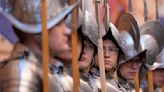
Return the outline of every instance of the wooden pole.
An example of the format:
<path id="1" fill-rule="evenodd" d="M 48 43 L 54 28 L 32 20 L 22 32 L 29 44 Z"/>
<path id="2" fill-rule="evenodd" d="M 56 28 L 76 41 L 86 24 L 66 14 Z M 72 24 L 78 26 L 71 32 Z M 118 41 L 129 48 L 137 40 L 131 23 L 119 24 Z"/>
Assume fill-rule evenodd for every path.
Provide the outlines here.
<path id="1" fill-rule="evenodd" d="M 155 0 L 156 12 L 156 20 L 159 19 L 158 8 L 158 0 Z"/>
<path id="2" fill-rule="evenodd" d="M 48 38 L 47 23 L 47 11 L 46 4 L 46 0 L 41 0 L 41 11 L 42 25 L 42 58 L 43 62 L 42 60 L 43 64 L 43 91 L 46 92 L 50 92 L 49 89 L 49 82 L 48 71 L 49 73 L 48 68 L 49 54 L 48 43 Z"/>
<path id="3" fill-rule="evenodd" d="M 146 22 L 148 19 L 148 13 L 147 4 L 147 0 L 143 0 L 144 8 L 144 21 Z"/>
<path id="4" fill-rule="evenodd" d="M 130 13 L 134 13 L 133 12 L 132 0 L 128 0 L 128 9 Z"/>
<path id="5" fill-rule="evenodd" d="M 71 18 L 72 19 L 71 24 L 73 25 L 72 30 L 73 31 L 71 35 L 72 37 L 72 68 L 73 72 L 72 70 L 73 74 L 73 92 L 79 92 L 79 88 L 78 90 L 79 86 L 79 70 L 78 63 L 77 48 L 77 27 L 78 23 L 77 16 L 78 12 L 77 7 L 73 12 Z M 72 4 L 76 2 L 76 0 L 70 0 L 71 5 Z"/>
<path id="6" fill-rule="evenodd" d="M 96 7 L 97 13 L 96 11 L 97 15 L 96 13 L 97 17 L 98 21 L 97 19 L 99 31 L 99 37 L 100 37 L 98 41 L 98 48 L 99 46 L 98 51 L 98 59 L 99 63 L 100 75 L 101 88 L 101 92 L 107 92 L 106 85 L 106 79 L 105 72 L 104 59 L 103 46 L 102 33 L 101 34 L 102 30 L 102 24 L 100 16 L 100 1 L 98 0 L 96 0 Z"/>
<path id="7" fill-rule="evenodd" d="M 104 0 L 104 4 L 105 8 L 103 16 L 104 25 L 106 30 L 108 30 L 108 29 L 110 26 L 110 8 L 108 2 L 108 0 Z"/>
<path id="8" fill-rule="evenodd" d="M 149 92 L 154 92 L 153 79 L 153 71 L 149 70 L 148 73 L 148 88 Z"/>
<path id="9" fill-rule="evenodd" d="M 164 92 L 164 85 L 162 88 L 162 92 Z"/>
<path id="10" fill-rule="evenodd" d="M 116 80 L 117 82 L 118 78 L 117 71 L 115 71 L 114 74 L 114 80 Z"/>
<path id="11" fill-rule="evenodd" d="M 134 86 L 135 92 L 139 92 L 139 71 L 138 71 L 135 76 L 134 81 Z"/>
<path id="12" fill-rule="evenodd" d="M 139 81 L 138 72 L 137 72 L 134 79 L 134 88 L 136 92 L 139 92 Z M 128 0 L 128 11 L 133 15 L 134 14 L 133 11 L 133 4 L 132 0 Z M 135 37 L 136 39 L 136 36 Z"/>
<path id="13" fill-rule="evenodd" d="M 149 70 L 147 75 L 148 83 L 148 88 L 149 92 L 153 92 L 154 90 L 153 86 L 154 88 L 153 83 L 153 75 L 151 70 Z M 148 19 L 148 14 L 147 1 L 145 0 L 143 0 L 144 6 L 144 21 L 146 22 Z"/>
<path id="14" fill-rule="evenodd" d="M 80 8 L 82 9 L 84 7 L 83 4 L 84 0 L 80 0 Z"/>

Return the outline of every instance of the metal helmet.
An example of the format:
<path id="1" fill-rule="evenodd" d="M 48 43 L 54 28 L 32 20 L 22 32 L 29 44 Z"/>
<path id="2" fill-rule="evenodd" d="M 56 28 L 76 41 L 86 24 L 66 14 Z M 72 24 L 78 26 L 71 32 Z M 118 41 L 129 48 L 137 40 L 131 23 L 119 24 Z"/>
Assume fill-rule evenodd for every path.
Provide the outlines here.
<path id="1" fill-rule="evenodd" d="M 141 56 L 139 57 L 145 58 L 146 52 L 146 50 L 143 51 L 139 50 L 136 49 L 135 46 L 136 45 L 131 35 L 127 32 L 126 31 L 122 31 L 121 33 L 120 31 L 119 37 L 120 41 L 119 39 L 119 44 L 125 55 L 125 57 L 121 59 L 121 62 L 120 60 L 119 65 L 124 63 L 133 58 L 137 56 Z"/>
<path id="2" fill-rule="evenodd" d="M 125 56 L 119 63 L 119 65 L 128 61 L 128 60 L 133 58 L 137 56 L 142 56 L 140 57 L 144 58 L 146 50 L 142 51 L 141 52 L 140 45 L 140 34 L 138 25 L 136 20 L 132 14 L 128 13 L 125 13 L 121 15 L 118 19 L 116 23 L 116 26 L 120 32 L 120 41 L 119 43 L 122 49 L 125 54 Z"/>
<path id="3" fill-rule="evenodd" d="M 95 66 L 95 62 L 94 57 L 95 59 L 94 55 L 95 56 L 97 52 L 98 42 L 99 37 L 98 30 L 98 25 L 95 19 L 95 18 L 92 13 L 86 10 L 84 12 L 83 10 L 84 16 L 84 21 L 82 25 L 80 30 L 78 32 L 82 31 L 81 32 L 80 35 L 81 35 L 83 40 L 82 41 L 82 48 L 81 53 L 79 58 L 81 58 L 85 45 L 84 41 L 88 42 L 85 44 L 89 44 L 89 43 L 93 45 L 94 49 L 93 60 L 92 58 L 91 66 Z"/>
<path id="4" fill-rule="evenodd" d="M 116 45 L 119 50 L 120 54 L 119 58 L 120 60 L 123 56 L 124 58 L 124 53 L 120 45 L 120 33 L 116 27 L 115 28 L 114 24 L 110 23 L 110 24 L 109 30 L 106 31 L 104 26 L 103 34 L 102 32 L 103 35 L 103 39 L 105 37 L 108 37 L 111 41 L 112 39 L 112 42 Z"/>
<path id="5" fill-rule="evenodd" d="M 84 14 L 85 14 L 84 19 L 84 24 L 82 25 L 83 27 L 82 26 L 82 31 L 84 35 L 84 36 L 88 37 L 91 42 L 95 45 L 98 46 L 99 33 L 98 32 L 98 25 L 95 18 L 92 13 L 91 13 L 86 10 Z"/>
<path id="6" fill-rule="evenodd" d="M 164 68 L 164 47 L 162 50 L 156 58 L 156 61 L 152 64 L 154 65 L 147 65 L 148 69 L 152 70 Z"/>
<path id="7" fill-rule="evenodd" d="M 140 41 L 140 33 L 139 28 L 137 22 L 135 18 L 132 14 L 128 13 L 126 13 L 122 14 L 117 20 L 116 23 L 116 27 L 117 27 L 119 31 L 128 31 L 126 32 L 130 33 L 130 36 L 131 34 L 133 41 L 134 39 L 135 47 L 138 51 L 139 47 Z"/>
<path id="8" fill-rule="evenodd" d="M 79 7 L 78 14 L 78 24 L 77 22 L 78 26 L 77 24 L 77 29 L 74 30 L 76 30 L 81 26 L 84 24 L 84 14 L 83 14 L 81 9 Z M 65 24 L 66 22 L 67 27 L 71 29 L 71 26 L 74 27 L 70 24 L 71 20 L 71 13 L 66 19 Z"/>
<path id="9" fill-rule="evenodd" d="M 156 62 L 159 63 L 159 66 L 155 67 L 159 69 L 160 68 L 164 68 L 164 47 L 156 59 Z"/>
<path id="10" fill-rule="evenodd" d="M 147 49 L 146 56 L 146 64 L 141 67 L 140 70 L 140 78 L 144 78 L 143 77 L 149 69 L 150 70 L 156 69 L 154 68 L 157 66 L 159 66 L 159 63 L 153 63 L 157 61 L 156 60 L 160 52 L 163 48 L 164 46 L 164 40 L 163 42 L 164 36 L 163 37 L 164 33 L 164 32 L 163 28 L 159 22 L 155 21 L 150 21 L 148 22 L 147 22 L 140 27 L 141 39 L 140 37 L 141 46 L 142 50 Z"/>
<path id="11" fill-rule="evenodd" d="M 159 54 L 162 49 L 163 49 L 164 45 L 164 30 L 160 23 L 156 21 L 151 21 L 147 22 L 140 27 L 141 37 L 140 39 L 142 50 L 147 49 L 146 58 L 146 63 L 147 65 L 151 65 L 155 62 L 156 58 Z"/>
<path id="12" fill-rule="evenodd" d="M 20 29 L 24 32 L 29 33 L 40 33 L 42 28 L 40 27 L 42 26 L 41 21 L 41 0 L 0 0 L 0 13 L 4 15 L 13 25 L 19 29 Z M 48 29 L 51 28 L 57 24 L 71 12 L 79 3 L 77 3 L 71 6 L 66 5 L 66 0 L 46 0 L 47 12 L 47 27 Z"/>

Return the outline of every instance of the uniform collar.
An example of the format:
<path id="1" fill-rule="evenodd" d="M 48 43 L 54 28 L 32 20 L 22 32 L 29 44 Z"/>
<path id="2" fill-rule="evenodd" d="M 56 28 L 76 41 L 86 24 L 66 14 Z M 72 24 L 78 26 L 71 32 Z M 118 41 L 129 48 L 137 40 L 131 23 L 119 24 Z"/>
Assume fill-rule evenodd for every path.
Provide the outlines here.
<path id="1" fill-rule="evenodd" d="M 133 83 L 130 82 L 120 77 L 118 77 L 118 83 L 122 86 L 127 90 L 133 90 L 134 86 Z"/>

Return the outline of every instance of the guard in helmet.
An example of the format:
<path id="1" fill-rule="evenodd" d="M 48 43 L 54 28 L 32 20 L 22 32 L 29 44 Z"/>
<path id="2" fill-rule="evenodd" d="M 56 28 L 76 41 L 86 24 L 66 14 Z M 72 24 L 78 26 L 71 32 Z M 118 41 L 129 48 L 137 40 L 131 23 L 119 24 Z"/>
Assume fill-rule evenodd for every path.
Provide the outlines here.
<path id="1" fill-rule="evenodd" d="M 120 47 L 118 43 L 119 39 L 118 36 L 119 38 L 119 32 L 117 28 L 111 23 L 110 26 L 109 30 L 106 33 L 104 28 L 103 38 L 103 42 L 104 56 L 105 71 L 106 75 L 107 83 L 107 90 L 113 92 L 126 92 L 126 91 L 121 85 L 120 86 L 118 82 L 114 80 L 114 73 L 117 67 L 117 65 L 124 54 Z M 100 73 L 99 70 L 99 66 L 98 59 L 96 59 L 95 65 L 95 69 L 96 67 L 97 69 L 96 75 L 99 77 L 97 79 L 99 80 Z M 98 86 L 100 89 L 100 87 L 99 83 L 100 84 L 98 81 Z"/>
<path id="2" fill-rule="evenodd" d="M 92 92 L 98 92 L 98 90 L 96 86 L 96 79 L 95 75 L 90 72 L 90 70 L 94 62 L 96 53 L 97 53 L 97 47 L 98 43 L 97 45 L 98 37 L 98 27 L 96 22 L 95 17 L 92 16 L 94 15 L 86 10 L 84 14 L 85 14 L 85 19 L 84 23 L 81 27 L 83 37 L 82 38 L 82 47 L 81 54 L 79 58 L 79 64 L 80 74 L 80 78 L 88 84 L 88 86 L 92 88 Z"/>
<path id="3" fill-rule="evenodd" d="M 146 49 L 147 49 L 146 58 L 146 65 L 141 68 L 140 71 L 140 78 L 142 79 L 140 85 L 141 88 L 143 92 L 148 92 L 148 82 L 145 77 L 145 76 L 147 73 L 147 72 L 152 70 L 153 71 L 153 75 L 154 91 L 157 92 L 159 91 L 156 91 L 158 87 L 159 87 L 163 86 L 164 82 L 163 81 L 163 67 L 162 69 L 163 64 L 162 57 L 163 57 L 163 53 L 164 41 L 163 42 L 164 36 L 163 37 L 164 33 L 164 30 L 160 23 L 156 21 L 150 21 L 148 22 L 147 22 L 140 27 L 141 33 L 141 46 L 143 50 Z"/>
<path id="4" fill-rule="evenodd" d="M 160 54 L 157 56 L 155 64 L 154 62 L 152 66 L 151 67 L 152 72 L 153 70 L 153 82 L 155 89 L 155 91 L 153 92 L 158 92 L 160 87 L 161 89 L 164 85 L 164 47 L 161 52 L 160 50 Z"/>
<path id="5" fill-rule="evenodd" d="M 61 63 L 63 64 L 59 67 L 61 67 L 58 72 L 54 72 L 54 76 L 58 76 L 58 77 L 61 82 L 62 90 L 65 92 L 72 92 L 73 90 L 73 85 L 72 70 L 71 61 L 72 63 L 72 50 L 70 49 L 71 50 L 62 51 L 64 52 L 60 53 L 54 57 L 59 63 Z M 84 43 L 84 39 L 85 39 L 82 31 L 82 27 L 84 19 L 84 17 L 82 12 L 79 8 L 78 21 L 78 29 L 75 30 L 78 30 L 78 40 L 77 49 L 77 53 L 76 53 L 78 57 L 82 56 L 80 55 L 84 44 L 82 43 Z M 86 83 L 88 82 L 86 82 L 80 78 L 79 91 L 80 92 L 92 92 L 93 89 Z M 67 24 L 70 23 L 70 17 L 69 15 L 66 21 Z M 53 66 L 57 67 L 54 65 L 53 65 Z"/>
<path id="6" fill-rule="evenodd" d="M 89 72 L 93 58 L 97 51 L 97 47 L 96 46 L 97 42 L 96 37 L 98 40 L 97 29 L 97 25 L 95 20 L 91 13 L 90 13 L 87 11 L 86 10 L 84 14 L 80 11 L 82 10 L 79 10 L 79 14 L 81 18 L 78 21 L 78 47 L 77 56 L 79 56 L 79 61 L 80 76 L 80 80 L 79 91 L 82 92 L 97 92 L 95 80 L 94 76 Z M 56 59 L 61 60 L 58 62 L 62 62 L 64 66 L 63 67 L 63 71 L 60 76 L 60 80 L 62 80 L 62 86 L 64 91 L 68 92 L 72 92 L 72 87 L 73 87 L 72 83 L 73 83 L 71 68 L 71 63 L 70 65 L 72 58 L 72 53 L 69 49 L 69 51 L 64 51 L 66 52 L 61 53 L 55 57 Z M 86 14 L 85 15 L 85 16 L 82 15 Z M 85 19 L 82 18 L 85 17 Z M 82 19 L 84 20 L 81 20 Z"/>
<path id="7" fill-rule="evenodd" d="M 149 92 L 149 88 L 148 81 L 149 81 L 148 79 L 148 75 L 146 77 L 146 73 L 147 75 L 149 70 L 150 71 L 152 71 L 152 76 L 153 80 L 152 78 L 153 86 L 154 90 L 152 91 L 157 92 L 162 92 L 161 89 L 164 85 L 164 80 L 163 82 L 164 78 L 164 76 L 163 78 L 164 74 L 163 60 L 162 62 L 163 55 L 162 57 L 163 53 L 163 49 L 157 57 L 157 60 L 153 63 L 154 64 L 150 66 L 146 66 L 146 69 L 142 69 L 141 72 L 142 75 L 144 71 L 145 74 L 141 77 L 140 86 L 140 92 Z M 159 61 L 160 60 L 162 61 Z"/>
<path id="8" fill-rule="evenodd" d="M 0 88 L 1 92 L 43 92 L 43 82 L 42 67 L 41 58 L 42 60 L 41 47 L 41 29 L 42 31 L 41 24 L 41 0 L 0 0 L 0 13 L 3 15 L 12 23 L 14 31 L 18 37 L 19 39 L 9 59 L 6 60 L 1 63 L 0 64 Z M 47 61 L 51 67 L 51 63 L 55 63 L 56 61 L 53 57 L 58 54 L 66 50 L 70 50 L 69 41 L 69 37 L 71 32 L 69 28 L 66 26 L 65 21 L 66 18 L 78 4 L 78 3 L 75 4 L 71 6 L 66 5 L 66 1 L 56 0 L 47 0 L 46 5 L 47 3 L 47 27 L 49 35 L 48 39 L 49 41 L 50 54 L 49 58 L 49 62 Z M 56 77 L 53 76 L 52 72 L 49 73 L 50 85 L 50 91 L 53 92 L 63 92 L 59 81 Z M 56 70 L 56 68 L 55 68 L 49 70 Z"/>
<path id="9" fill-rule="evenodd" d="M 139 29 L 136 21 L 134 17 L 129 13 L 125 13 L 119 17 L 116 23 L 116 27 L 118 28 L 120 32 L 120 37 L 119 35 L 120 40 L 119 44 L 125 54 L 125 57 L 120 60 L 118 64 L 117 72 L 118 78 L 118 83 L 123 86 L 126 90 L 128 92 L 132 92 L 134 88 L 134 86 L 133 81 L 136 75 L 140 68 L 141 64 L 144 64 L 146 52 L 146 50 L 142 51 L 140 47 L 139 49 L 140 43 L 139 45 L 140 36 Z M 134 36 L 131 36 L 132 35 Z M 136 38 L 137 37 L 139 38 Z"/>

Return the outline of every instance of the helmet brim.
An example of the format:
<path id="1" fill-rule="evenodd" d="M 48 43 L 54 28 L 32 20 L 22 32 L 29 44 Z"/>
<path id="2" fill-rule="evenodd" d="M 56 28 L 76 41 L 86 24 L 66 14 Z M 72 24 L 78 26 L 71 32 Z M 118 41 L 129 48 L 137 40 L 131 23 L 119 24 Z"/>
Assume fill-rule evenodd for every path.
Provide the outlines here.
<path id="1" fill-rule="evenodd" d="M 131 62 L 129 61 L 134 58 L 139 56 L 139 57 L 147 59 L 146 58 L 146 51 L 148 50 L 143 50 L 145 51 L 141 51 L 137 54 L 130 58 L 128 58 L 124 60 L 123 59 L 123 63 L 122 61 L 119 65 L 123 64 L 127 62 Z M 146 60 L 140 60 L 137 62 L 140 62 L 144 64 L 145 64 Z"/>
<path id="2" fill-rule="evenodd" d="M 36 24 L 29 24 L 21 22 L 12 15 L 13 14 L 6 13 L 0 10 L 0 13 L 4 16 L 17 28 L 26 33 L 41 33 L 42 29 L 42 24 L 41 22 Z M 76 3 L 71 6 L 68 6 L 64 8 L 63 9 L 62 11 L 55 16 L 50 20 L 47 21 L 47 29 L 49 29 L 56 25 L 57 24 L 68 15 L 79 5 L 79 2 Z"/>

